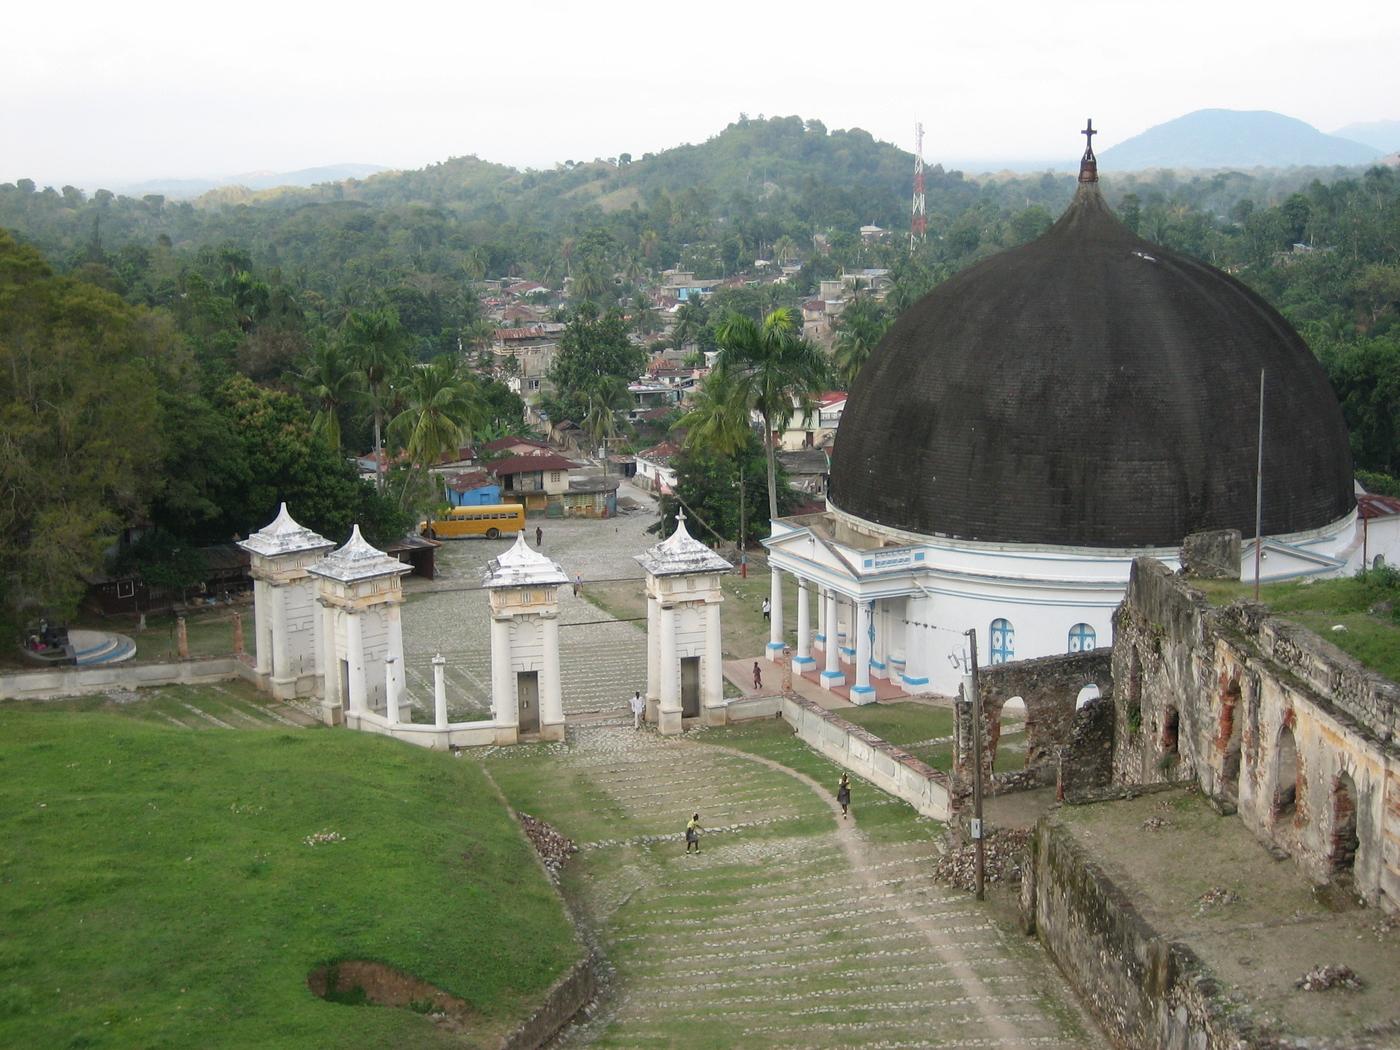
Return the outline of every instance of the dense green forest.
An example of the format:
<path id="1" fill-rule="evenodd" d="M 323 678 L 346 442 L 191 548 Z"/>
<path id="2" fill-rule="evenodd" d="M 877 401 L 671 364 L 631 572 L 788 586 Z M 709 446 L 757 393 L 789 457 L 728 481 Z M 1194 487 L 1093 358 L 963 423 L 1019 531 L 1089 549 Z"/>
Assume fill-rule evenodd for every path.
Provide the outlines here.
<path id="1" fill-rule="evenodd" d="M 889 268 L 895 287 L 884 304 L 865 302 L 838 333 L 837 366 L 851 376 L 892 316 L 961 267 L 1041 234 L 1074 194 L 1072 174 L 970 176 L 932 164 L 927 175 L 929 239 L 911 255 L 905 237 L 913 156 L 858 130 L 828 132 L 819 122 L 792 117 L 737 121 L 710 141 L 650 155 L 565 163 L 550 171 L 520 171 L 471 157 L 309 189 L 220 190 L 190 202 L 15 183 L 1 185 L 0 281 L 0 402 L 8 451 L 2 481 L 18 498 L 0 511 L 5 617 L 18 617 L 19 594 L 58 609 L 71 605 L 73 571 L 92 568 L 112 536 L 129 524 L 154 526 L 145 568 L 181 577 L 180 550 L 247 532 L 270 518 L 278 498 L 294 499 L 305 522 L 340 540 L 354 518 L 382 539 L 402 528 L 424 495 L 423 466 L 456 435 L 485 436 L 520 424 L 520 403 L 502 385 L 469 369 L 491 329 L 481 302 L 483 278 L 528 277 L 557 290 L 569 279 L 570 365 L 581 377 L 594 360 L 634 364 L 624 332 L 655 340 L 661 327 L 645 296 L 663 268 L 680 267 L 708 277 L 750 273 L 757 258 L 802 263 L 796 281 L 728 289 L 678 315 L 673 343 L 709 349 L 727 311 L 758 315 L 812 293 L 821 279 L 855 267 Z M 1100 176 L 1119 217 L 1146 238 L 1201 257 L 1256 287 L 1297 326 L 1327 369 L 1349 423 L 1359 469 L 1400 474 L 1400 185 L 1395 169 Z M 618 400 L 616 382 L 576 379 L 558 393 L 558 408 L 607 429 Z M 372 447 L 376 430 L 404 455 L 380 492 L 356 481 L 345 455 Z M 884 242 L 864 244 L 857 230 L 869 222 L 894 231 Z"/>

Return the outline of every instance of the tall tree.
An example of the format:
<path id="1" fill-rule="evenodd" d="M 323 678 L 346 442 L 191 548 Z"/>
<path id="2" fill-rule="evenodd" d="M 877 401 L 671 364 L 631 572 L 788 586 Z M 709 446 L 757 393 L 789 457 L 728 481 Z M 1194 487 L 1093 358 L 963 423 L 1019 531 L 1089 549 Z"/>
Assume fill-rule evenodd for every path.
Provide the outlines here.
<path id="1" fill-rule="evenodd" d="M 761 418 L 764 428 L 763 444 L 766 452 L 770 519 L 778 516 L 776 449 L 775 432 L 785 427 L 796 411 L 815 411 L 815 397 L 831 378 L 826 358 L 814 345 L 800 336 L 794 313 L 782 307 L 768 314 L 760 323 L 738 314 L 727 315 L 716 332 L 721 348 L 718 366 L 740 387 L 743 403 Z"/>
<path id="2" fill-rule="evenodd" d="M 413 467 L 422 475 L 445 453 L 454 451 L 465 441 L 469 440 L 473 430 L 487 422 L 474 381 L 458 372 L 451 358 L 441 357 L 431 363 L 412 368 L 406 377 L 405 392 L 406 407 L 389 423 L 389 435 L 404 448 Z"/>
<path id="3" fill-rule="evenodd" d="M 314 347 L 299 377 L 303 389 L 312 401 L 315 411 L 311 424 L 312 434 L 334 452 L 341 451 L 341 413 L 349 407 L 360 394 L 360 374 L 352 367 L 345 349 L 337 342 L 328 340 Z"/>
<path id="4" fill-rule="evenodd" d="M 733 459 L 738 475 L 739 504 L 737 541 L 740 549 L 745 549 L 747 540 L 747 504 L 745 482 L 745 459 L 738 454 L 754 443 L 745 388 L 736 378 L 732 371 L 717 369 L 711 372 L 692 399 L 690 409 L 673 424 L 673 429 L 684 430 L 683 448 L 697 454 L 704 453 L 720 459 Z"/>
<path id="5" fill-rule="evenodd" d="M 836 373 L 844 388 L 850 390 L 859 372 L 882 337 L 890 322 L 881 306 L 870 298 L 858 298 L 846 307 L 837 320 L 833 360 Z"/>
<path id="6" fill-rule="evenodd" d="M 346 344 L 367 391 L 373 418 L 374 448 L 376 457 L 384 457 L 383 422 L 389 406 L 392 380 L 407 363 L 405 351 L 406 337 L 401 327 L 397 313 L 391 306 L 367 311 L 352 310 L 346 321 Z M 377 488 L 382 494 L 386 462 L 379 462 L 377 472 Z"/>

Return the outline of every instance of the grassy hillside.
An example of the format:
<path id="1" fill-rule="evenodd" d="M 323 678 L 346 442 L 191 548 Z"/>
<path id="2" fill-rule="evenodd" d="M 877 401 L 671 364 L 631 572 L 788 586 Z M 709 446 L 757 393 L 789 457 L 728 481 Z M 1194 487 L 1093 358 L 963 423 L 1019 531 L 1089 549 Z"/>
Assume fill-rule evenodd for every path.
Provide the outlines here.
<path id="1" fill-rule="evenodd" d="M 151 1047 L 155 1046 L 366 1047 L 456 1045 L 427 1018 L 407 1009 L 332 1004 L 310 994 L 306 975 L 320 963 L 359 959 L 386 962 L 472 1004 L 472 1042 L 509 1025 L 578 955 L 570 928 L 520 833 L 475 764 L 348 732 L 301 730 L 192 732 L 99 712 L 39 709 L 9 703 L 0 707 L 0 1045 L 19 1047 Z M 332 831 L 342 839 L 309 846 L 308 836 Z"/>

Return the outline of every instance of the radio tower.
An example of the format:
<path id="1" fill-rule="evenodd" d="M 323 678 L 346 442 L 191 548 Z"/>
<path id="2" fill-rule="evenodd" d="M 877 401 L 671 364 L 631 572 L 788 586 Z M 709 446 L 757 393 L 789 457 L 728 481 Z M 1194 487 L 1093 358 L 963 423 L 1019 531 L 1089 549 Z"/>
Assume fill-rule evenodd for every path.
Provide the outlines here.
<path id="1" fill-rule="evenodd" d="M 916 123 L 915 128 L 916 143 L 910 235 L 910 251 L 913 252 L 917 244 L 925 239 L 926 231 L 926 210 L 924 176 L 924 162 L 922 154 L 923 130 L 922 123 Z"/>

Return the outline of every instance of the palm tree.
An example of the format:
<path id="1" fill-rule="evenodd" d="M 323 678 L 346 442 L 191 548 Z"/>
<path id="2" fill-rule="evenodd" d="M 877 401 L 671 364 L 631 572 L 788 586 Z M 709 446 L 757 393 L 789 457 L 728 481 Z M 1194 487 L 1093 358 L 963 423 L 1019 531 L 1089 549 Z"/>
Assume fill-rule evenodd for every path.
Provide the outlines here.
<path id="1" fill-rule="evenodd" d="M 791 237 L 786 234 L 778 238 L 774 245 L 774 254 L 779 263 L 784 265 L 797 254 L 797 245 Z"/>
<path id="2" fill-rule="evenodd" d="M 315 403 L 316 409 L 311 425 L 313 436 L 337 453 L 341 450 L 340 411 L 355 400 L 359 393 L 359 376 L 352 367 L 342 347 L 334 341 L 328 341 L 313 348 L 304 368 L 299 375 L 300 385 Z"/>
<path id="3" fill-rule="evenodd" d="M 454 451 L 470 438 L 473 428 L 484 424 L 484 415 L 473 381 L 459 372 L 451 359 L 445 356 L 410 370 L 403 390 L 405 406 L 389 423 L 389 434 L 404 448 L 413 467 L 423 475 L 446 452 Z"/>
<path id="4" fill-rule="evenodd" d="M 761 416 L 764 428 L 770 520 L 777 518 L 775 429 L 785 428 L 797 408 L 805 413 L 815 411 L 814 395 L 826 385 L 830 377 L 828 363 L 819 349 L 799 335 L 795 315 L 787 307 L 771 311 L 760 324 L 740 314 L 730 313 L 720 325 L 717 336 L 721 348 L 718 367 L 731 373 L 732 380 L 741 387 L 740 397 L 747 408 Z"/>
<path id="5" fill-rule="evenodd" d="M 836 323 L 837 332 L 834 349 L 833 361 L 837 376 L 848 391 L 872 351 L 883 336 L 889 322 L 880 307 L 870 299 L 856 299 L 842 312 Z"/>
<path id="6" fill-rule="evenodd" d="M 617 434 L 616 409 L 628 404 L 627 382 L 619 377 L 599 375 L 585 392 L 587 410 L 581 424 L 585 432 L 589 434 L 595 446 L 604 449 L 604 473 L 607 473 L 606 451 L 609 443 Z"/>
<path id="7" fill-rule="evenodd" d="M 373 414 L 375 454 L 383 454 L 383 423 L 391 392 L 391 381 L 407 362 L 404 350 L 405 337 L 394 307 L 365 311 L 351 311 L 346 322 L 346 336 L 351 356 L 368 393 Z M 377 465 L 377 488 L 382 493 L 384 481 L 384 463 Z"/>
<path id="8" fill-rule="evenodd" d="M 675 349 L 682 350 L 697 339 L 706 322 L 704 305 L 699 300 L 688 300 L 680 304 L 676 312 L 674 326 L 672 332 L 672 341 Z"/>

